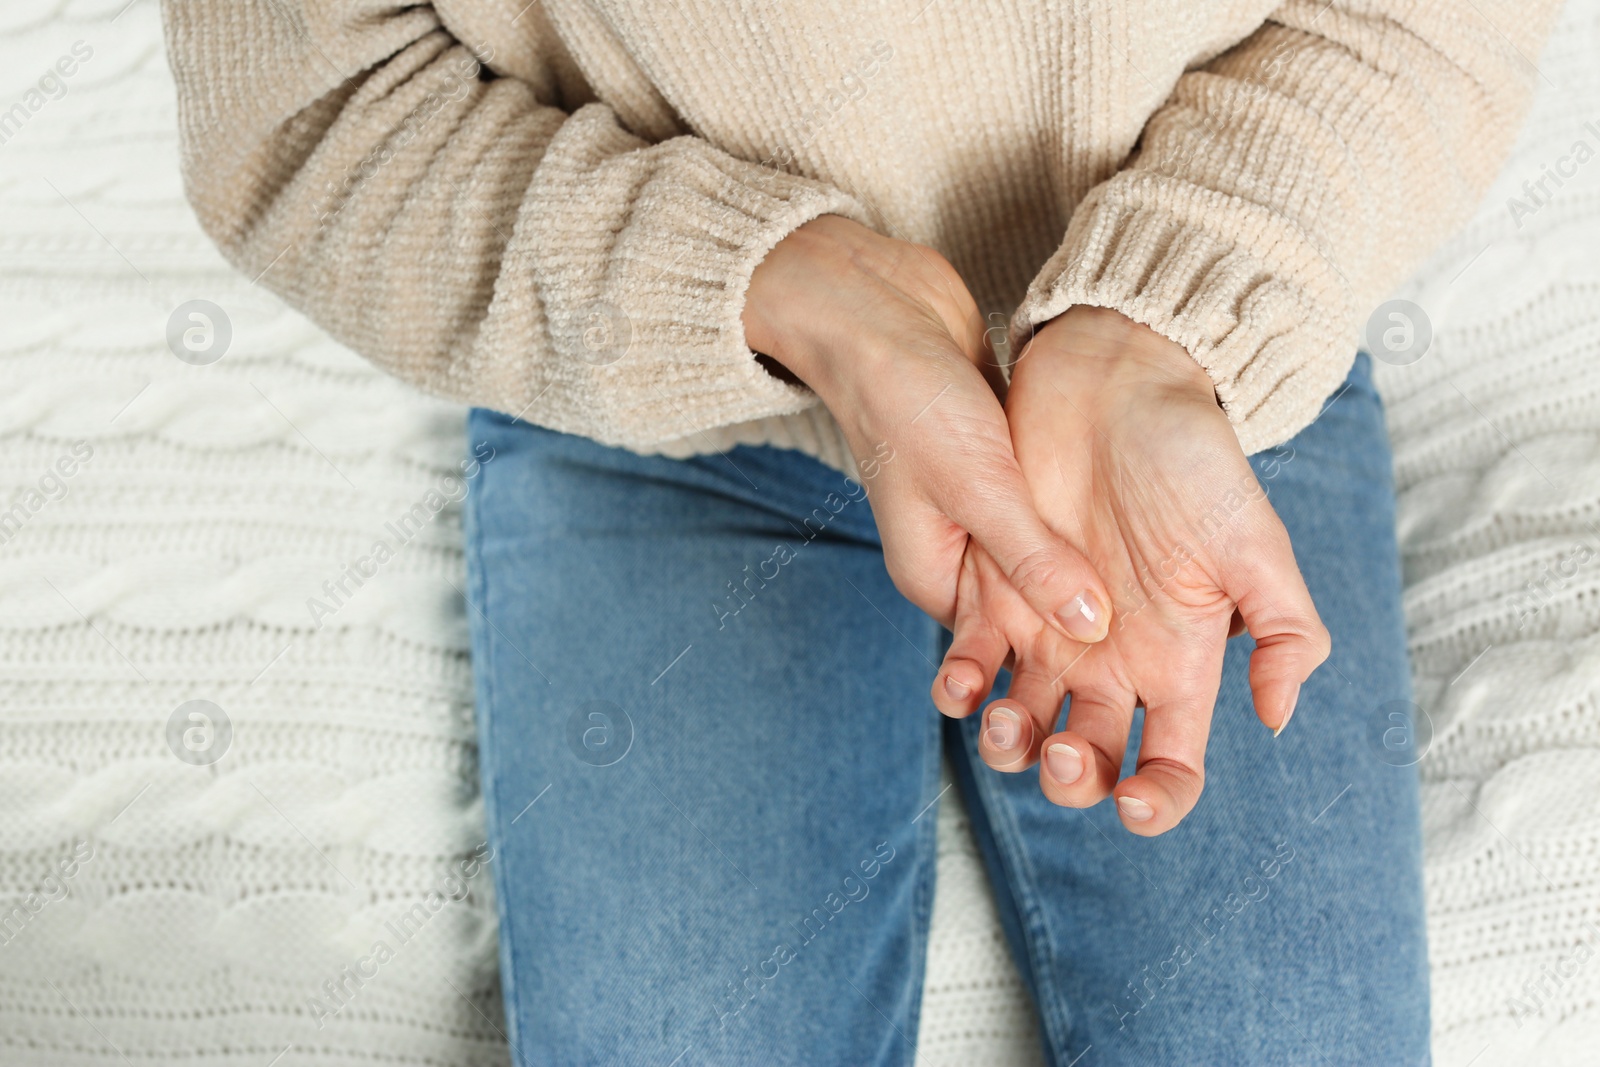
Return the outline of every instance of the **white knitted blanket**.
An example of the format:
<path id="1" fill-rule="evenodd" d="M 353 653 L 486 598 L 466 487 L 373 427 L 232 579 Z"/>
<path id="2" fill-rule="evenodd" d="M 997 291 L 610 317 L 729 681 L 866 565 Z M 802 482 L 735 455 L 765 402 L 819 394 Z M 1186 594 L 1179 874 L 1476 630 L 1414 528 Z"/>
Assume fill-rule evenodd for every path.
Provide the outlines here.
<path id="1" fill-rule="evenodd" d="M 41 0 L 0 5 L 0 612 L 0 1061 L 9 1064 L 504 1064 L 490 881 L 471 857 L 481 839 L 455 487 L 463 414 L 378 373 L 226 267 L 194 224 L 177 179 L 172 97 L 153 0 Z M 1576 0 L 1540 65 L 1543 94 L 1514 161 L 1481 214 L 1405 294 L 1427 310 L 1435 337 L 1420 362 L 1382 369 L 1395 441 L 1417 696 L 1435 727 L 1424 775 L 1437 1054 L 1440 1067 L 1593 1064 L 1600 1058 L 1600 714 L 1600 526 L 1600 163 L 1589 163 L 1514 220 L 1505 202 L 1583 139 L 1600 151 L 1600 0 Z M 941 805 L 939 879 L 918 1062 L 943 1065 L 1039 1063 L 1032 1023 L 958 804 Z M 357 586 L 347 568 L 382 538 L 395 556 Z M 420 502 L 428 521 L 395 525 Z"/>

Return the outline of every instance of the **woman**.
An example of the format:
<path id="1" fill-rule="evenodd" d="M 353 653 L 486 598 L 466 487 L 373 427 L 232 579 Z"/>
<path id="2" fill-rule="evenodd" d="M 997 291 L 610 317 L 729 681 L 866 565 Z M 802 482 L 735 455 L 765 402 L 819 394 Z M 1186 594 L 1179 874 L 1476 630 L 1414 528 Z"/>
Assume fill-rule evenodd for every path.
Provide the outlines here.
<path id="1" fill-rule="evenodd" d="M 1361 318 L 1474 206 L 1508 148 L 1553 4 L 1420 7 L 1400 0 L 1158 5 L 899 2 L 773 6 L 690 0 L 645 10 L 600 0 L 461 0 L 403 7 L 265 0 L 194 0 L 166 5 L 191 200 L 225 252 L 357 350 L 418 385 L 475 404 L 470 433 L 484 463 L 467 513 L 479 720 L 512 1049 L 523 1063 L 911 1063 L 918 1017 L 942 754 L 953 762 L 1053 1063 L 1425 1063 L 1429 1036 L 1416 777 L 1370 741 L 1408 690 L 1386 441 L 1364 356 L 1351 366 Z"/>

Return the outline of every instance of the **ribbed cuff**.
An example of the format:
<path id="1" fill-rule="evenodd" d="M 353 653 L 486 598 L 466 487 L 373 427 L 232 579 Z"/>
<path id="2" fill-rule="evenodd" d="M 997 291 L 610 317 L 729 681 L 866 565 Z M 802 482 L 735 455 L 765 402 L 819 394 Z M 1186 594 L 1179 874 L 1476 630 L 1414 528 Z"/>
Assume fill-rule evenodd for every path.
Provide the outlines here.
<path id="1" fill-rule="evenodd" d="M 559 218 L 560 254 L 546 244 L 535 268 L 556 354 L 549 373 L 576 395 L 593 398 L 592 410 L 580 412 L 572 430 L 611 444 L 642 449 L 694 437 L 715 428 L 800 412 L 818 403 L 811 390 L 781 381 L 763 369 L 745 342 L 741 314 L 753 270 L 781 239 L 818 215 L 839 214 L 870 225 L 870 215 L 854 197 L 826 184 L 736 159 L 696 138 L 683 136 L 642 150 L 662 157 L 640 177 L 639 168 L 597 168 L 584 183 L 545 182 L 545 188 L 583 189 L 581 199 L 534 207 L 545 219 Z M 584 135 L 590 152 L 616 155 L 627 132 L 598 136 L 592 124 L 610 124 L 610 117 L 586 108 L 570 118 L 550 148 L 558 156 L 563 137 Z M 614 338 L 626 332 L 625 354 L 595 349 L 596 327 Z M 606 217 L 607 205 L 628 204 L 625 218 Z"/>
<path id="2" fill-rule="evenodd" d="M 1306 237 L 1286 219 L 1247 201 L 1163 176 L 1126 171 L 1093 190 L 1074 214 L 1063 244 L 1034 281 L 1010 323 L 1010 351 L 1017 354 L 1038 326 L 1078 304 L 1112 308 L 1186 348 L 1207 372 L 1247 454 L 1281 443 L 1313 421 L 1352 363 L 1359 341 L 1350 289 Z"/>

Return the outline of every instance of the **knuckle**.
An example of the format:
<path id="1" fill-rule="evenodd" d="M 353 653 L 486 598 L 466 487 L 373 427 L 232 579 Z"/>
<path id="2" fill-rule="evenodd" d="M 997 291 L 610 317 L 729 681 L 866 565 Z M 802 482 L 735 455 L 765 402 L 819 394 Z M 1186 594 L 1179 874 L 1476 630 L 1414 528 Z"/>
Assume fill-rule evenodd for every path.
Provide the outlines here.
<path id="1" fill-rule="evenodd" d="M 1176 798 L 1187 805 L 1192 805 L 1203 792 L 1205 784 L 1205 772 L 1203 764 L 1197 763 L 1192 765 L 1171 757 L 1154 757 L 1141 763 L 1138 769 L 1139 775 L 1154 775 L 1162 779 L 1164 785 L 1175 794 Z"/>
<path id="2" fill-rule="evenodd" d="M 1031 601 L 1059 587 L 1065 577 L 1065 569 L 1056 555 L 1042 548 L 1026 553 L 1010 570 L 1007 576 L 1016 590 L 1026 599 Z"/>
<path id="3" fill-rule="evenodd" d="M 1329 657 L 1332 647 L 1331 635 L 1319 616 L 1313 611 L 1306 614 L 1284 614 L 1263 621 L 1263 630 L 1267 636 L 1264 640 L 1258 640 L 1258 646 L 1266 644 L 1276 645 L 1298 658 L 1304 649 L 1315 660 L 1313 666 L 1323 663 Z"/>
<path id="4" fill-rule="evenodd" d="M 1313 617 L 1306 628 L 1306 638 L 1316 656 L 1316 661 L 1318 665 L 1326 661 L 1331 653 L 1332 645 L 1331 634 L 1323 623 L 1318 619 Z"/>

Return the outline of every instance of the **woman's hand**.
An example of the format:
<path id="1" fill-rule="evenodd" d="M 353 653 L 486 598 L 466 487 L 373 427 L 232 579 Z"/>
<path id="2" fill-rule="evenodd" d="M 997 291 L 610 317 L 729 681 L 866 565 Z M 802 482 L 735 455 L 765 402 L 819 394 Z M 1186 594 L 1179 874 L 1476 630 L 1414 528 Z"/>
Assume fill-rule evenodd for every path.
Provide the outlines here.
<path id="1" fill-rule="evenodd" d="M 752 276 L 743 317 L 748 345 L 775 360 L 815 391 L 838 421 L 866 478 L 890 576 L 906 598 L 947 627 L 954 621 L 958 570 L 971 535 L 1029 609 L 1054 630 L 1082 641 L 1099 641 L 1107 633 L 1109 595 L 1091 565 L 1043 523 L 1019 468 L 997 390 L 999 379 L 977 307 L 955 269 L 933 249 L 885 237 L 841 216 L 822 216 L 792 232 L 767 255 Z"/>
<path id="2" fill-rule="evenodd" d="M 1182 348 L 1113 311 L 1077 306 L 1040 329 L 1017 362 L 1006 407 L 1017 457 L 1046 525 L 1082 549 L 1113 590 L 1115 621 L 1107 641 L 1086 648 L 1043 627 L 978 547 L 962 567 L 954 640 L 932 692 L 944 713 L 963 717 L 975 710 L 1009 652 L 1016 657 L 1009 697 L 990 705 L 979 750 L 996 770 L 1020 771 L 1042 757 L 1041 785 L 1048 799 L 1065 806 L 1089 807 L 1114 792 L 1124 825 L 1143 836 L 1165 832 L 1189 813 L 1202 791 L 1205 748 L 1227 640 L 1240 618 L 1256 640 L 1249 676 L 1257 716 L 1270 728 L 1281 731 L 1294 709 L 1300 686 L 1329 653 L 1329 640 L 1295 562 L 1289 539 L 1239 446 L 1207 375 Z M 1136 703 L 1146 707 L 1137 774 L 1117 783 Z M 1053 732 L 1067 691 L 1073 697 L 1064 732 Z"/>

